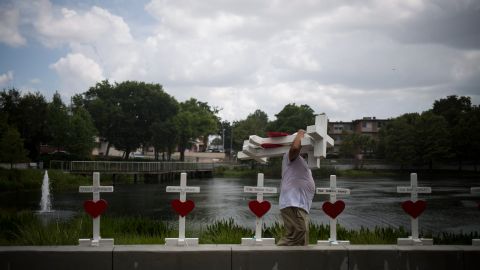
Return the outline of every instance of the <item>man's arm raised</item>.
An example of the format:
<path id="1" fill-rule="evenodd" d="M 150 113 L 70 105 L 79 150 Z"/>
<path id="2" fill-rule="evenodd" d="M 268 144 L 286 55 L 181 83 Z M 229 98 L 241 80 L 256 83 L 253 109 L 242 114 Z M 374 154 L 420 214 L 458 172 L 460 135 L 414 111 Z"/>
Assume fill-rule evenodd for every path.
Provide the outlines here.
<path id="1" fill-rule="evenodd" d="M 305 130 L 301 129 L 299 130 L 298 130 L 297 134 L 290 148 L 289 153 L 289 160 L 292 161 L 296 159 L 300 153 L 301 147 L 301 141 L 304 136 L 305 132 Z"/>

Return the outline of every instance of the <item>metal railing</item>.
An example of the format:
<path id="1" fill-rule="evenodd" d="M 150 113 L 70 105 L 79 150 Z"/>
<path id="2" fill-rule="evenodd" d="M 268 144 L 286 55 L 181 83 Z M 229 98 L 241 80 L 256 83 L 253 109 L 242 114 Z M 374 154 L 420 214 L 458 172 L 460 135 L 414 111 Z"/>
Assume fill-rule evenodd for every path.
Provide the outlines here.
<path id="1" fill-rule="evenodd" d="M 128 173 L 128 172 L 143 173 L 175 172 L 182 171 L 210 171 L 214 169 L 214 164 L 212 163 L 179 162 L 131 162 L 123 161 L 125 162 L 117 161 L 72 161 L 70 165 L 70 171 L 77 172 L 91 172 L 95 171 L 102 172 L 111 172 Z"/>

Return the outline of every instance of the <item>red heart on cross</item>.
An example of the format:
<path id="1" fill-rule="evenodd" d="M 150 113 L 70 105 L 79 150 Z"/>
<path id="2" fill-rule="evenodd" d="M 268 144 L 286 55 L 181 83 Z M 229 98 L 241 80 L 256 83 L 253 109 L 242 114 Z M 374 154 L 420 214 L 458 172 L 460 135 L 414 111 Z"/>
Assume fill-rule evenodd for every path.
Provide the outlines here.
<path id="1" fill-rule="evenodd" d="M 178 199 L 176 199 L 171 201 L 171 205 L 173 209 L 174 209 L 176 213 L 183 217 L 190 213 L 194 208 L 195 206 L 194 202 L 191 200 L 187 200 L 184 202 L 183 202 Z"/>
<path id="2" fill-rule="evenodd" d="M 105 200 L 101 199 L 95 202 L 92 200 L 86 200 L 83 205 L 84 209 L 92 218 L 96 218 L 102 214 L 106 209 L 108 205 L 108 204 Z"/>
<path id="3" fill-rule="evenodd" d="M 259 201 L 253 200 L 248 203 L 250 209 L 256 216 L 260 218 L 265 214 L 268 212 L 271 207 L 271 204 L 267 201 L 257 202 Z"/>
<path id="4" fill-rule="evenodd" d="M 345 203 L 341 200 L 339 200 L 334 203 L 328 202 L 324 202 L 322 206 L 323 211 L 329 216 L 334 219 L 335 218 L 341 213 L 342 213 L 345 207 Z"/>
<path id="5" fill-rule="evenodd" d="M 419 200 L 415 202 L 413 202 L 410 200 L 403 202 L 401 205 L 404 211 L 408 214 L 413 218 L 415 219 L 422 214 L 422 213 L 426 208 L 426 202 L 422 200 Z"/>

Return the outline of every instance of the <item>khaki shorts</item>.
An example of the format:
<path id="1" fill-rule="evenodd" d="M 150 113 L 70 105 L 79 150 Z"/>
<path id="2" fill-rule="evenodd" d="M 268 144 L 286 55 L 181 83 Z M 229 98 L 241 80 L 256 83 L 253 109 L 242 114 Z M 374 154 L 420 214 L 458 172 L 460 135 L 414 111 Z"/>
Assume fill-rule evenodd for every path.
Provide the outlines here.
<path id="1" fill-rule="evenodd" d="M 282 238 L 278 241 L 277 245 L 282 246 L 304 246 L 308 245 L 309 241 L 309 218 L 308 214 L 304 209 L 295 207 L 288 207 L 280 210 L 281 214 L 284 224 L 285 232 Z"/>

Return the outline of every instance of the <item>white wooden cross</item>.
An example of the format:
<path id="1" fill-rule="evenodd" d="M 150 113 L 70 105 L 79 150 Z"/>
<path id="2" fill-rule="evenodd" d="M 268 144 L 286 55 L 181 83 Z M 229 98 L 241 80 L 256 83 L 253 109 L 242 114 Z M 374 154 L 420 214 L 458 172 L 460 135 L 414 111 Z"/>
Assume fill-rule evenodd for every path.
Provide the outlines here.
<path id="1" fill-rule="evenodd" d="M 397 238 L 397 245 L 433 245 L 433 239 L 419 238 L 419 232 L 418 217 L 416 218 L 411 217 L 411 229 L 412 235 L 407 238 Z M 418 187 L 417 174 L 412 172 L 410 175 L 411 185 L 407 187 L 397 187 L 397 193 L 411 193 L 411 200 L 414 204 L 418 199 L 418 193 L 432 193 L 431 187 Z"/>
<path id="2" fill-rule="evenodd" d="M 198 238 L 185 238 L 185 216 L 179 216 L 179 238 L 165 238 L 165 244 L 168 246 L 194 246 L 198 245 Z M 185 202 L 187 193 L 200 193 L 200 187 L 187 186 L 187 173 L 181 173 L 180 182 L 180 186 L 166 186 L 166 192 L 176 192 L 180 193 L 180 201 Z"/>
<path id="3" fill-rule="evenodd" d="M 326 157 L 326 153 L 327 143 L 333 146 L 334 140 L 327 134 L 327 130 L 328 120 L 325 114 L 321 114 L 316 116 L 315 121 L 315 125 L 309 126 L 307 127 L 306 134 L 313 138 L 316 143 L 314 145 L 314 156 L 318 159 L 321 157 Z"/>
<path id="4" fill-rule="evenodd" d="M 251 135 L 248 140 L 244 141 L 242 151 L 238 153 L 237 157 L 240 159 L 253 159 L 261 163 L 266 163 L 267 158 L 283 156 L 289 149 L 295 138 L 295 134 L 289 136 L 269 138 L 263 138 L 256 135 Z M 327 124 L 328 120 L 325 114 L 321 114 L 316 116 L 314 125 L 306 127 L 306 133 L 301 143 L 302 146 L 301 153 L 308 153 L 308 165 L 311 169 L 320 168 L 320 157 L 325 157 L 327 144 L 333 146 L 335 141 L 327 134 Z M 280 147 L 269 148 L 265 149 L 261 147 L 264 144 L 278 144 Z"/>
<path id="5" fill-rule="evenodd" d="M 275 238 L 262 238 L 263 215 L 262 217 L 256 217 L 256 223 L 255 238 L 242 238 L 242 245 L 275 245 Z M 273 194 L 277 193 L 277 188 L 273 187 L 264 187 L 264 173 L 258 173 L 257 180 L 257 186 L 244 186 L 244 192 L 249 193 L 257 193 L 257 202 L 263 202 L 263 194 L 266 193 Z"/>
<path id="6" fill-rule="evenodd" d="M 316 188 L 316 194 L 328 194 L 330 198 L 330 203 L 334 204 L 337 200 L 337 195 L 350 195 L 350 189 L 342 188 L 337 188 L 336 181 L 336 175 L 330 175 L 330 188 Z M 336 229 L 337 222 L 337 218 L 330 218 L 330 237 L 328 241 L 320 240 L 316 244 L 323 245 L 349 245 L 351 241 L 345 240 L 337 240 Z"/>
<path id="7" fill-rule="evenodd" d="M 93 218 L 93 239 L 79 239 L 79 246 L 111 246 L 114 244 L 114 240 L 112 239 L 101 238 L 100 233 L 100 216 L 95 217 L 97 218 Z M 99 201 L 101 192 L 113 192 L 114 189 L 113 186 L 100 186 L 100 172 L 93 172 L 93 186 L 79 186 L 79 193 L 93 193 L 93 202 L 95 203 Z"/>
<path id="8" fill-rule="evenodd" d="M 474 194 L 480 194 L 480 187 L 471 187 L 471 193 Z M 472 245 L 476 246 L 480 246 L 480 239 L 472 239 Z"/>

